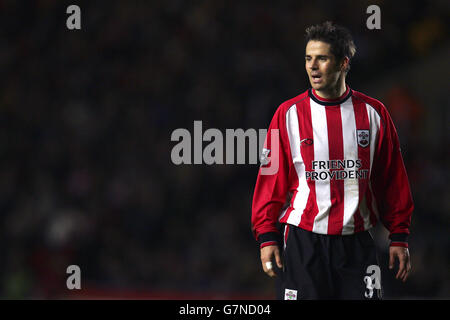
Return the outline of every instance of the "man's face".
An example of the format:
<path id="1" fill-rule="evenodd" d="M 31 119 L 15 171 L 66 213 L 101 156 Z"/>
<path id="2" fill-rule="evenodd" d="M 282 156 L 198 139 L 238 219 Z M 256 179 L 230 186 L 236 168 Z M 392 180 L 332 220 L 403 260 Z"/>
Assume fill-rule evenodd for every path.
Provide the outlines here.
<path id="1" fill-rule="evenodd" d="M 320 41 L 311 40 L 307 43 L 305 55 L 305 66 L 312 88 L 318 91 L 331 91 L 339 85 L 338 81 L 343 72 L 335 57 L 330 50 L 330 44 Z"/>

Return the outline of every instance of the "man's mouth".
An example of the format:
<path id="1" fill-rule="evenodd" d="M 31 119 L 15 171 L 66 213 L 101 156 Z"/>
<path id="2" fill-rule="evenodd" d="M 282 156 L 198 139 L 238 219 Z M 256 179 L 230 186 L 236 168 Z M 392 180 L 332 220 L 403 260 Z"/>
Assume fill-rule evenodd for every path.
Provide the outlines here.
<path id="1" fill-rule="evenodd" d="M 313 83 L 318 83 L 322 81 L 322 76 L 319 74 L 311 74 L 311 76 Z"/>

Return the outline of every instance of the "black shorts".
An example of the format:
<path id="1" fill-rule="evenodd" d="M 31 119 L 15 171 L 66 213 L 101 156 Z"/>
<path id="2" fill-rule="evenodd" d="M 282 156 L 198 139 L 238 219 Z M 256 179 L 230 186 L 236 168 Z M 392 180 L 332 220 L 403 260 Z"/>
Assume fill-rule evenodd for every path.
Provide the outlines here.
<path id="1" fill-rule="evenodd" d="M 291 225 L 285 225 L 284 245 L 282 249 L 283 265 L 283 270 L 277 270 L 277 299 L 284 300 L 323 299 L 350 299 L 354 300 L 367 299 L 381 299 L 382 295 L 380 270 L 374 241 L 368 230 L 351 235 L 342 236 L 317 234 Z"/>

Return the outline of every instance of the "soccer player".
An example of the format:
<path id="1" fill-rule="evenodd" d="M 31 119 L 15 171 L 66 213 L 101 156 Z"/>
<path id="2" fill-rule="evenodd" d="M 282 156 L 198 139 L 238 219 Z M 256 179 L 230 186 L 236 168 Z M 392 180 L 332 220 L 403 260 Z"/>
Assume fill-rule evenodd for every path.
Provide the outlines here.
<path id="1" fill-rule="evenodd" d="M 270 276 L 277 276 L 277 299 L 381 299 L 380 269 L 377 261 L 374 240 L 368 231 L 380 220 L 389 232 L 390 243 L 389 254 L 389 266 L 391 270 L 398 259 L 397 279 L 406 281 L 411 268 L 408 246 L 408 239 L 413 203 L 408 180 L 402 157 L 396 130 L 387 110 L 381 102 L 350 88 L 346 83 L 346 76 L 350 68 L 350 62 L 356 51 L 352 38 L 347 29 L 329 22 L 306 28 L 305 68 L 311 85 L 309 90 L 281 104 L 276 111 L 269 126 L 253 197 L 252 212 L 252 230 L 259 244 L 263 270 Z M 278 170 L 274 173 L 267 174 L 262 170 L 277 161 Z"/>

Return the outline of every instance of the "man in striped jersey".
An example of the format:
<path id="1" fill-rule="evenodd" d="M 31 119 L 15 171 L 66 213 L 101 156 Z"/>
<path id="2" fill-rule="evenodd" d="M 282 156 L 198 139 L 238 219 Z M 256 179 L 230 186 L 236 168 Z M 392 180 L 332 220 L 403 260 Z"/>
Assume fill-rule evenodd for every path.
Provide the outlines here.
<path id="1" fill-rule="evenodd" d="M 390 233 L 389 267 L 393 269 L 395 261 L 399 262 L 396 278 L 405 282 L 411 269 L 408 247 L 408 239 L 413 203 L 409 184 L 400 149 L 397 133 L 391 118 L 382 103 L 350 88 L 346 83 L 345 78 L 356 50 L 351 36 L 346 28 L 328 22 L 310 27 L 306 31 L 305 66 L 311 85 L 309 90 L 281 104 L 276 111 L 270 124 L 263 151 L 261 165 L 254 192 L 252 211 L 252 230 L 260 246 L 262 267 L 269 276 L 278 275 L 277 299 L 381 299 L 380 277 L 374 242 L 368 231 L 380 220 Z M 273 162 L 277 162 L 278 169 L 275 174 L 264 174 L 263 170 Z"/>

